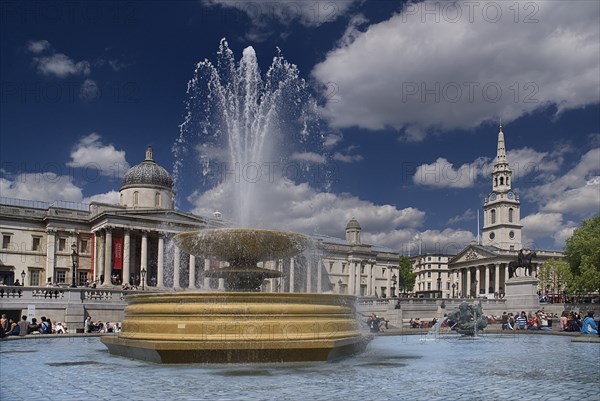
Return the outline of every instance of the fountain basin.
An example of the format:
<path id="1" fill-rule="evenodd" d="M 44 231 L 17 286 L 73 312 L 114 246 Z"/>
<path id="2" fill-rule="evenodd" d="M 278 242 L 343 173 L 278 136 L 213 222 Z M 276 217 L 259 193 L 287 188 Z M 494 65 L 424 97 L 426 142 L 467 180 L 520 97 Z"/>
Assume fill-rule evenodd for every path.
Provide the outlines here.
<path id="1" fill-rule="evenodd" d="M 117 336 L 103 336 L 102 341 L 112 354 L 158 363 L 217 363 L 331 361 L 363 351 L 370 339 L 359 332 L 355 314 L 354 297 L 328 294 L 272 293 L 252 293 L 226 292 L 220 293 L 143 294 L 129 296 L 121 331 Z"/>

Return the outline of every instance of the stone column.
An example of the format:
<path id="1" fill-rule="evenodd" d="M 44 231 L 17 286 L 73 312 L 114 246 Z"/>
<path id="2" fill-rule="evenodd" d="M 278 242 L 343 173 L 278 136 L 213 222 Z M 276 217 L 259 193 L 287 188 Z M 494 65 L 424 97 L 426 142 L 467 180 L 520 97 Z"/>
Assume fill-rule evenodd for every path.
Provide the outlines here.
<path id="1" fill-rule="evenodd" d="M 147 236 L 148 234 L 146 230 L 142 231 L 141 248 L 141 252 L 140 275 L 140 280 L 144 280 L 143 288 L 146 288 L 147 286 L 149 274 L 147 266 L 148 254 L 147 256 L 148 244 L 148 238 Z M 143 270 L 147 271 L 145 275 L 142 275 L 141 272 Z"/>
<path id="2" fill-rule="evenodd" d="M 476 286 L 475 290 L 476 292 L 475 296 L 478 297 L 480 293 L 481 280 L 480 273 L 481 275 L 480 266 L 476 266 L 475 274 Z"/>
<path id="3" fill-rule="evenodd" d="M 373 268 L 374 264 L 372 262 L 367 268 L 367 293 L 366 295 L 370 297 L 373 296 Z"/>
<path id="4" fill-rule="evenodd" d="M 472 269 L 468 268 L 466 270 L 466 280 L 465 291 L 463 291 L 463 297 L 468 298 L 470 297 L 471 293 L 471 288 L 472 284 L 471 279 L 471 270 Z"/>
<path id="5" fill-rule="evenodd" d="M 99 235 L 98 231 L 94 231 L 93 234 L 94 251 L 93 266 L 92 276 L 90 279 L 92 282 L 96 280 L 96 276 L 98 276 L 98 267 L 100 266 L 99 261 L 99 253 L 100 249 L 99 242 Z"/>
<path id="6" fill-rule="evenodd" d="M 178 246 L 174 245 L 174 249 L 173 278 L 173 288 L 176 289 L 180 288 L 180 250 Z"/>
<path id="7" fill-rule="evenodd" d="M 130 230 L 126 229 L 124 232 L 123 256 L 123 271 L 122 284 L 130 284 L 130 245 L 131 247 L 130 240 L 131 235 Z"/>
<path id="8" fill-rule="evenodd" d="M 356 296 L 360 296 L 361 292 L 361 284 L 362 272 L 361 274 L 362 268 L 362 263 L 357 262 L 355 266 L 356 275 L 355 288 L 354 292 Z"/>
<path id="9" fill-rule="evenodd" d="M 500 268 L 499 263 L 495 263 L 495 270 L 494 289 L 495 293 L 499 294 L 499 290 L 500 274 Z"/>
<path id="10" fill-rule="evenodd" d="M 295 258 L 291 256 L 290 261 L 290 276 L 289 281 L 290 279 L 289 286 L 289 292 L 291 293 L 295 292 L 295 283 L 294 285 L 295 277 Z"/>
<path id="11" fill-rule="evenodd" d="M 210 278 L 204 276 L 203 284 L 205 292 L 206 290 L 207 292 L 210 288 Z M 204 273 L 207 273 L 210 269 L 210 259 L 204 259 Z"/>
<path id="12" fill-rule="evenodd" d="M 47 249 L 46 256 L 47 254 L 46 263 L 46 274 L 45 283 L 39 283 L 43 285 L 47 284 L 49 277 L 52 283 L 56 282 L 55 281 L 55 277 L 56 251 L 56 230 L 47 230 Z"/>
<path id="13" fill-rule="evenodd" d="M 102 285 L 105 286 L 112 286 L 111 280 L 112 268 L 112 229 L 108 226 L 105 231 L 106 232 L 105 237 L 105 244 L 104 251 L 105 249 L 104 255 L 105 253 L 104 260 L 104 279 Z"/>
<path id="14" fill-rule="evenodd" d="M 392 271 L 391 267 L 388 266 L 387 270 L 386 271 L 386 278 L 387 294 L 387 298 L 389 298 L 392 296 L 391 287 L 391 281 Z"/>
<path id="15" fill-rule="evenodd" d="M 164 288 L 164 237 L 165 237 L 163 233 L 159 233 L 158 241 L 157 258 L 157 288 Z"/>
<path id="16" fill-rule="evenodd" d="M 96 275 L 98 279 L 98 285 L 102 285 L 102 282 L 100 282 L 100 276 L 104 274 L 104 264 L 105 250 L 104 252 L 105 244 L 105 235 L 99 231 L 96 237 L 98 244 L 98 262 L 96 268 Z"/>
<path id="17" fill-rule="evenodd" d="M 490 283 L 491 270 L 491 266 L 488 264 L 489 265 L 485 265 L 485 272 L 486 276 L 485 281 L 485 293 L 487 294 L 489 293 Z"/>
<path id="18" fill-rule="evenodd" d="M 195 265 L 196 261 L 196 257 L 193 255 L 189 255 L 189 289 L 195 290 L 196 286 L 195 278 L 196 274 L 196 267 Z"/>

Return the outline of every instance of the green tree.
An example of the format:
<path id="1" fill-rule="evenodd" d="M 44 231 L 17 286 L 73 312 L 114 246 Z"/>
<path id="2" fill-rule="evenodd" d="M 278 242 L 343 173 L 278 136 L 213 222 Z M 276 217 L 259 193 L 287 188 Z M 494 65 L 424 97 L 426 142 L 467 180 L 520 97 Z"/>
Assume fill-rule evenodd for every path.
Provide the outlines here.
<path id="1" fill-rule="evenodd" d="M 557 293 L 568 288 L 566 287 L 572 282 L 573 278 L 569 265 L 566 261 L 558 259 L 549 259 L 540 266 L 538 272 L 538 278 L 542 289 L 548 289 L 553 293 Z"/>
<path id="2" fill-rule="evenodd" d="M 416 275 L 413 271 L 412 264 L 411 260 L 405 256 L 400 256 L 399 261 L 399 267 L 398 288 L 401 293 L 413 292 L 414 287 L 416 279 Z"/>
<path id="3" fill-rule="evenodd" d="M 600 215 L 591 219 L 582 221 L 582 226 L 576 229 L 571 237 L 567 240 L 565 248 L 565 254 L 574 278 L 572 285 L 570 286 L 572 291 L 579 293 L 600 292 Z"/>

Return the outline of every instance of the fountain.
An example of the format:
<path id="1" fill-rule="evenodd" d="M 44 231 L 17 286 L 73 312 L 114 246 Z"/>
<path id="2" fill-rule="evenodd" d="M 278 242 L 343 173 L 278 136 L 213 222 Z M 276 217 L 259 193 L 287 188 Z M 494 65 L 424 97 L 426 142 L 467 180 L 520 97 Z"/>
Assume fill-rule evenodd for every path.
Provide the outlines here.
<path id="1" fill-rule="evenodd" d="M 117 336 L 106 336 L 101 339 L 112 354 L 159 363 L 195 363 L 329 361 L 362 352 L 370 339 L 359 332 L 353 296 L 313 293 L 260 293 L 264 280 L 279 278 L 282 272 L 259 267 L 257 263 L 293 257 L 310 245 L 309 238 L 300 234 L 278 230 L 249 228 L 220 228 L 181 233 L 174 237 L 175 244 L 182 250 L 192 255 L 227 262 L 226 266 L 204 272 L 204 277 L 223 279 L 225 292 L 189 292 L 133 295 L 129 296 L 121 331 Z M 199 63 L 195 75 L 188 87 L 189 98 L 187 119 L 182 125 L 179 144 L 187 144 L 189 137 L 204 133 L 206 142 L 215 141 L 208 149 L 227 148 L 231 166 L 248 165 L 258 166 L 270 163 L 288 121 L 298 122 L 302 127 L 300 136 L 305 137 L 312 118 L 304 113 L 311 102 L 304 97 L 305 82 L 299 78 L 296 68 L 277 56 L 262 82 L 253 48 L 246 48 L 240 64 L 236 66 L 226 42 L 222 40 L 219 52 L 220 58 L 217 68 L 207 61 Z M 234 189 L 229 199 L 240 227 L 250 227 L 252 218 L 269 212 L 258 210 L 256 197 L 266 192 L 257 190 L 257 182 L 242 179 L 232 182 Z M 210 170 L 211 163 L 203 157 L 203 174 Z M 179 160 L 174 173 L 182 172 L 183 165 Z M 176 146 L 176 157 L 181 149 Z"/>
<path id="2" fill-rule="evenodd" d="M 482 310 L 481 302 L 477 305 L 472 303 L 462 302 L 458 309 L 448 314 L 447 319 L 451 329 L 464 336 L 471 337 L 476 337 L 478 331 L 481 332 L 487 325 L 487 320 Z"/>

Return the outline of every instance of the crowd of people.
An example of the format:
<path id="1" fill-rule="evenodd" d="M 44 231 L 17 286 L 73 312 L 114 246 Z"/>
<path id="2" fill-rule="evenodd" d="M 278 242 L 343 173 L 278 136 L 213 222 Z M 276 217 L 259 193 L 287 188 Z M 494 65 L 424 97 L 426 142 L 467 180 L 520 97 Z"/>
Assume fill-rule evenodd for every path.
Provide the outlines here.
<path id="1" fill-rule="evenodd" d="M 53 321 L 45 316 L 41 316 L 40 321 L 34 317 L 29 322 L 27 316 L 23 315 L 20 321 L 16 323 L 12 318 L 7 318 L 6 314 L 2 314 L 0 321 L 0 338 L 11 336 L 24 336 L 30 334 L 69 334 L 68 329 L 64 323 L 60 321 Z M 89 315 L 84 322 L 85 329 L 85 333 L 116 333 L 120 331 L 121 327 L 119 322 L 102 322 L 100 321 L 92 322 L 91 317 Z"/>

